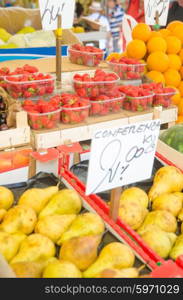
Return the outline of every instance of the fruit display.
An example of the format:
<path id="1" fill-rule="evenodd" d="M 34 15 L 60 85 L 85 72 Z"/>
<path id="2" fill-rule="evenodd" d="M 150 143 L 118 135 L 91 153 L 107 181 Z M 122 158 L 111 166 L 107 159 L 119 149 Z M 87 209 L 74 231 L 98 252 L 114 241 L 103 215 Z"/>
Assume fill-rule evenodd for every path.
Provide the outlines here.
<path id="1" fill-rule="evenodd" d="M 183 125 L 179 124 L 180 125 L 173 126 L 165 131 L 160 135 L 160 140 L 161 140 L 169 146 L 182 153 L 183 153 Z"/>
<path id="2" fill-rule="evenodd" d="M 124 100 L 123 107 L 126 110 L 134 111 L 139 111 L 139 112 L 148 110 L 151 106 L 152 107 L 154 95 L 154 93 L 145 89 L 142 87 L 134 86 L 131 85 L 127 86 L 120 86 L 119 89 L 122 93 L 123 92 L 126 96 Z"/>
<path id="3" fill-rule="evenodd" d="M 0 96 L 0 131 L 6 130 L 8 129 L 7 122 L 8 109 L 7 104 L 5 101 L 4 97 L 1 94 Z"/>
<path id="4" fill-rule="evenodd" d="M 30 154 L 32 150 L 30 148 L 28 149 L 24 149 L 16 150 L 5 152 L 1 152 L 0 155 L 0 173 L 9 171 L 15 169 L 23 167 L 28 166 L 30 161 Z"/>
<path id="5" fill-rule="evenodd" d="M 75 44 L 70 47 L 68 51 L 70 62 L 75 64 L 88 66 L 89 67 L 94 67 L 98 66 L 103 59 L 104 57 L 104 51 L 98 48 L 91 46 L 84 46 L 80 44 Z"/>
<path id="6" fill-rule="evenodd" d="M 53 93 L 54 92 L 55 84 L 55 79 L 53 75 L 40 73 L 37 73 L 29 75 L 26 74 L 18 76 L 8 76 L 5 78 L 6 86 L 7 90 L 10 95 L 11 96 L 16 99 L 21 99 L 35 97 L 43 96 L 48 94 L 49 95 Z"/>
<path id="7" fill-rule="evenodd" d="M 112 90 L 117 84 L 119 81 L 119 77 L 115 73 L 102 71 L 104 70 L 97 69 L 94 74 L 94 76 L 90 76 L 90 75 L 86 73 L 82 75 L 78 74 L 75 74 L 73 78 L 73 86 L 77 94 L 81 97 L 87 97 L 92 98 L 97 97 L 102 94 L 106 94 Z"/>
<path id="8" fill-rule="evenodd" d="M 123 57 L 119 58 L 112 57 L 107 60 L 107 62 L 109 66 L 112 71 L 118 74 L 121 80 L 134 80 L 141 79 L 142 77 L 145 73 L 146 67 L 146 63 L 144 63 L 139 60 L 133 58 Z"/>
<path id="9" fill-rule="evenodd" d="M 24 110 L 27 111 L 28 117 L 28 121 L 31 128 L 35 130 L 46 129 L 52 129 L 56 127 L 57 127 L 60 122 L 60 114 L 61 110 L 60 105 L 60 101 L 56 102 L 54 97 L 47 101 L 41 99 L 34 101 L 28 99 L 24 101 L 22 105 Z"/>
<path id="10" fill-rule="evenodd" d="M 5 210 L 4 216 L 0 220 L 0 252 L 5 258 L 18 278 L 104 278 L 108 277 L 121 278 L 136 278 L 140 276 L 140 270 L 145 266 L 135 267 L 135 256 L 130 247 L 119 242 L 114 239 L 103 244 L 103 236 L 105 232 L 105 226 L 103 221 L 100 216 L 95 213 L 89 212 L 81 212 L 82 206 L 82 202 L 80 197 L 75 190 L 65 189 L 58 191 L 58 186 L 52 186 L 45 188 L 32 188 L 25 191 L 20 197 L 17 204 L 13 206 L 14 195 L 8 188 L 0 187 L 0 205 L 1 210 Z"/>

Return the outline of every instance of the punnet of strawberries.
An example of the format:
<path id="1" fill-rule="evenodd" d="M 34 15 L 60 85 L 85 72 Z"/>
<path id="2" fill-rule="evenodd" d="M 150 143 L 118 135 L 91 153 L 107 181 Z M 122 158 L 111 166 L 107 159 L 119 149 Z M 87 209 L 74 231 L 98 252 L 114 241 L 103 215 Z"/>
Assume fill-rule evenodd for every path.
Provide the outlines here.
<path id="1" fill-rule="evenodd" d="M 55 80 L 53 76 L 54 75 L 39 73 L 36 73 L 32 74 L 26 74 L 18 76 L 8 76 L 4 79 L 7 85 L 7 90 L 10 95 L 14 98 L 16 99 L 21 98 L 28 98 L 42 96 L 49 94 L 52 94 L 54 90 Z"/>
<path id="2" fill-rule="evenodd" d="M 165 108 L 168 108 L 172 103 L 172 96 L 176 94 L 176 90 L 174 88 L 168 87 L 164 87 L 162 83 L 152 83 L 148 84 L 145 84 L 141 85 L 144 89 L 149 90 L 154 92 L 153 106 L 161 106 Z"/>
<path id="3" fill-rule="evenodd" d="M 11 76 L 27 74 L 31 74 L 39 72 L 38 68 L 33 66 L 31 66 L 27 64 L 26 64 L 22 67 L 18 67 L 13 71 L 11 71 L 8 67 L 4 67 L 0 68 L 0 86 L 4 88 L 6 88 L 6 84 L 5 79 L 6 76 Z"/>
<path id="4" fill-rule="evenodd" d="M 120 91 L 127 95 L 126 96 L 124 101 L 123 103 L 123 107 L 125 110 L 129 110 L 135 112 L 135 111 L 139 111 L 139 112 L 148 110 L 153 105 L 153 101 L 154 93 L 140 86 L 135 86 L 129 85 L 127 86 L 121 86 L 119 87 L 119 91 Z"/>
<path id="5" fill-rule="evenodd" d="M 75 74 L 73 78 L 73 85 L 76 93 L 81 97 L 91 97 L 89 98 L 97 97 L 102 94 L 106 94 L 117 85 L 119 80 L 119 76 L 116 74 L 112 72 L 106 72 L 100 69 L 97 69 L 92 77 L 90 75 L 86 73 L 82 75 L 80 74 Z"/>
<path id="6" fill-rule="evenodd" d="M 57 97 L 53 97 L 48 101 L 46 101 L 40 98 L 38 101 L 33 101 L 29 99 L 25 100 L 22 105 L 24 110 L 27 111 L 28 115 L 28 121 L 31 128 L 35 130 L 46 129 L 52 129 L 56 127 L 60 122 L 60 110 L 61 112 L 60 103 L 60 97 L 55 96 Z"/>
<path id="7" fill-rule="evenodd" d="M 111 57 L 112 58 L 108 60 L 108 65 L 110 66 L 111 70 L 118 74 L 121 80 L 134 80 L 141 79 L 145 72 L 145 70 L 146 64 L 143 62 L 134 58 L 130 58 L 124 57 L 119 58 Z"/>
<path id="8" fill-rule="evenodd" d="M 115 113 L 119 112 L 122 108 L 123 107 L 123 103 L 125 96 L 124 94 L 119 91 L 117 87 L 115 88 L 114 88 L 106 95 L 107 94 L 102 94 L 96 97 L 93 98 L 92 97 L 90 103 L 91 101 L 90 115 L 93 116 L 101 116 L 106 115 L 110 113 Z"/>
<path id="9" fill-rule="evenodd" d="M 61 116 L 61 121 L 66 124 L 75 124 L 80 123 L 85 121 L 89 115 L 90 102 L 88 98 L 82 98 L 75 94 L 67 93 L 63 93 L 61 96 L 61 103 L 62 107 Z"/>
<path id="10" fill-rule="evenodd" d="M 91 67 L 95 67 L 99 65 L 99 63 L 103 60 L 104 56 L 104 51 L 98 48 L 91 46 L 84 46 L 80 44 L 75 44 L 70 47 L 68 51 L 70 61 L 75 64 L 83 65 Z"/>

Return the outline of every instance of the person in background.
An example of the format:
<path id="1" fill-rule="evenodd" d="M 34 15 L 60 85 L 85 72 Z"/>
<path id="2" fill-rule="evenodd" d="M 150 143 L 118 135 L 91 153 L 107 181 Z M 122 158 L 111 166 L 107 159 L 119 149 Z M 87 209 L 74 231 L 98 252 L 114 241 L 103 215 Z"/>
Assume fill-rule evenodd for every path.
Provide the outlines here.
<path id="1" fill-rule="evenodd" d="M 110 27 L 109 22 L 107 18 L 104 14 L 103 9 L 100 3 L 94 1 L 89 8 L 89 9 L 91 13 L 88 17 L 89 19 L 100 23 L 102 27 L 105 27 L 105 29 L 107 32 L 109 38 L 110 32 Z M 99 45 L 100 49 L 105 50 L 107 45 L 107 39 L 103 39 L 99 41 Z"/>
<path id="2" fill-rule="evenodd" d="M 169 10 L 167 22 L 168 25 L 171 22 L 176 20 L 183 21 L 183 0 L 177 0 L 176 2 L 175 0 Z"/>
<path id="3" fill-rule="evenodd" d="M 121 50 L 119 46 L 119 42 L 121 30 L 122 20 L 123 20 L 124 12 L 123 8 L 118 4 L 120 2 L 117 0 L 107 0 L 107 16 L 109 21 L 111 34 L 112 36 L 113 52 L 120 52 Z"/>
<path id="4" fill-rule="evenodd" d="M 80 18 L 81 18 L 84 12 L 84 8 L 83 8 L 82 4 L 81 4 L 78 2 L 76 2 L 75 9 L 74 24 L 78 24 L 80 22 Z"/>

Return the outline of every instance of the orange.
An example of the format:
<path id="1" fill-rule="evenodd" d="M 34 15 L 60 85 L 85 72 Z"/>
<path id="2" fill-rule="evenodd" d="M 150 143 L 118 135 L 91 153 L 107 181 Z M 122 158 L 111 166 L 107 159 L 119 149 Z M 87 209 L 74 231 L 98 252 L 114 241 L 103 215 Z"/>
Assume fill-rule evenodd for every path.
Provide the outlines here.
<path id="1" fill-rule="evenodd" d="M 179 71 L 182 78 L 183 80 L 183 66 L 182 66 Z"/>
<path id="2" fill-rule="evenodd" d="M 121 55 L 121 54 L 113 52 L 114 53 L 110 53 L 107 58 L 107 60 L 111 60 L 113 58 L 120 59 Z"/>
<path id="3" fill-rule="evenodd" d="M 160 83 L 165 83 L 165 79 L 162 73 L 157 71 L 151 71 L 147 73 L 146 76 L 152 80 L 157 83 L 162 82 Z"/>
<path id="4" fill-rule="evenodd" d="M 180 70 L 182 64 L 181 60 L 179 56 L 175 54 L 170 54 L 168 55 L 169 59 L 169 68 L 177 70 Z"/>
<path id="5" fill-rule="evenodd" d="M 178 87 L 181 81 L 181 77 L 178 71 L 173 69 L 169 69 L 164 73 L 165 81 L 166 85 L 173 85 L 174 87 Z"/>
<path id="6" fill-rule="evenodd" d="M 172 102 L 174 105 L 178 105 L 180 101 L 181 98 L 180 91 L 176 88 L 172 86 L 168 86 L 166 87 L 173 88 L 176 92 L 176 94 L 175 95 L 171 97 L 172 101 Z"/>
<path id="7" fill-rule="evenodd" d="M 132 40 L 127 46 L 127 53 L 128 57 L 132 58 L 141 59 L 145 56 L 147 49 L 146 51 L 146 46 L 144 42 L 140 40 L 136 39 L 134 40 Z"/>
<path id="8" fill-rule="evenodd" d="M 181 98 L 181 100 L 178 106 L 178 114 L 182 116 L 183 116 L 183 98 Z"/>
<path id="9" fill-rule="evenodd" d="M 165 53 L 158 51 L 160 52 L 154 52 L 149 55 L 147 59 L 147 65 L 149 70 L 153 70 L 161 72 L 165 72 L 168 68 L 169 64 L 169 60 L 167 55 Z"/>
<path id="10" fill-rule="evenodd" d="M 166 29 L 163 29 L 159 30 L 159 32 L 163 38 L 165 38 L 171 34 L 170 30 Z"/>
<path id="11" fill-rule="evenodd" d="M 132 35 L 133 39 L 137 39 L 141 40 L 145 42 L 150 38 L 151 34 L 151 28 L 146 24 L 144 23 L 140 23 L 138 24 L 133 28 Z"/>
<path id="12" fill-rule="evenodd" d="M 180 57 L 183 64 L 183 50 L 182 48 L 179 54 Z"/>
<path id="13" fill-rule="evenodd" d="M 162 37 L 161 33 L 159 32 L 161 31 L 152 31 L 151 34 L 150 38 L 157 37 Z"/>
<path id="14" fill-rule="evenodd" d="M 181 21 L 172 21 L 172 22 L 168 24 L 167 29 L 171 31 L 175 29 L 174 28 L 178 25 L 182 23 Z"/>
<path id="15" fill-rule="evenodd" d="M 176 123 L 178 124 L 182 124 L 183 122 L 183 115 L 179 115 L 177 120 Z"/>
<path id="16" fill-rule="evenodd" d="M 181 81 L 180 85 L 178 87 L 181 97 L 183 97 L 183 81 Z"/>
<path id="17" fill-rule="evenodd" d="M 180 23 L 182 24 L 177 24 L 173 30 L 170 32 L 172 32 L 172 36 L 173 35 L 180 39 L 183 44 L 183 22 Z"/>
<path id="18" fill-rule="evenodd" d="M 170 54 L 178 54 L 176 53 L 180 52 L 181 48 L 182 45 L 181 40 L 174 36 L 169 36 L 166 38 L 167 46 L 167 53 Z"/>
<path id="19" fill-rule="evenodd" d="M 167 44 L 165 40 L 166 39 L 164 39 L 161 37 L 153 37 L 152 39 L 151 37 L 147 44 L 147 48 L 149 53 L 155 52 L 158 51 L 166 52 L 167 48 Z"/>

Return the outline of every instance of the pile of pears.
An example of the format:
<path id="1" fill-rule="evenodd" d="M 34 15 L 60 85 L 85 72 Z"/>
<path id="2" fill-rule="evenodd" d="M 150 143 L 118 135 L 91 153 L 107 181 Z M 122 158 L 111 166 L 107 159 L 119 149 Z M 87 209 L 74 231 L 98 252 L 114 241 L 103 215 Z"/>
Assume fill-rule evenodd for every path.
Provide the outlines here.
<path id="1" fill-rule="evenodd" d="M 103 221 L 97 214 L 89 212 L 81 213 L 82 205 L 82 201 L 76 191 L 67 189 L 59 190 L 57 185 L 42 189 L 34 188 L 25 191 L 20 197 L 17 205 L 13 206 L 14 200 L 14 195 L 10 190 L 4 187 L 0 187 L 0 252 L 5 258 L 10 265 L 17 277 L 24 278 L 99 278 L 108 277 L 121 278 L 125 277 L 130 278 L 134 278 L 139 277 L 140 270 L 134 267 L 135 256 L 130 247 L 118 242 L 114 242 L 107 244 L 100 252 L 98 249 L 105 231 L 105 226 Z"/>
<path id="2" fill-rule="evenodd" d="M 173 166 L 164 166 L 158 170 L 154 177 L 153 185 L 150 189 L 148 194 L 140 188 L 134 187 L 127 189 L 121 194 L 120 201 L 119 215 L 124 222 L 139 233 L 142 238 L 157 254 L 163 258 L 167 258 L 169 257 L 175 260 L 181 255 L 183 255 L 183 179 L 183 173 L 177 168 Z"/>

